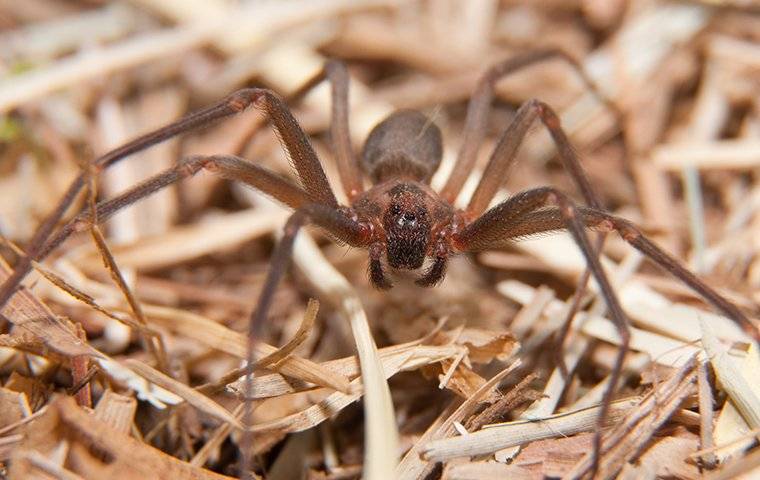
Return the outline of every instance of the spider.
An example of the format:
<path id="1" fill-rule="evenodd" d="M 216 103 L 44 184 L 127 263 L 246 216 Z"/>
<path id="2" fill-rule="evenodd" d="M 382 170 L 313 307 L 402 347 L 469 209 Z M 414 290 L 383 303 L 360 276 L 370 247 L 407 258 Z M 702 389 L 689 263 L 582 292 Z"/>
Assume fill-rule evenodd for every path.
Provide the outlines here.
<path id="1" fill-rule="evenodd" d="M 442 136 L 438 127 L 420 112 L 412 110 L 395 111 L 375 127 L 366 139 L 359 162 L 355 162 L 349 135 L 347 67 L 332 60 L 289 99 L 294 102 L 319 83 L 328 80 L 332 94 L 332 116 L 330 128 L 339 174 L 350 205 L 339 204 L 308 138 L 281 98 L 268 89 L 248 88 L 236 92 L 216 104 L 138 138 L 96 159 L 91 165 L 96 173 L 133 154 L 170 138 L 206 126 L 253 107 L 263 112 L 275 129 L 296 170 L 300 184 L 236 156 L 191 157 L 110 200 L 99 202 L 94 211 L 100 223 L 121 209 L 203 169 L 245 183 L 278 200 L 294 210 L 273 253 L 268 275 L 249 323 L 249 343 L 267 316 L 276 288 L 288 266 L 296 234 L 306 224 L 318 225 L 339 242 L 369 250 L 369 281 L 380 290 L 393 287 L 387 270 L 421 270 L 415 283 L 422 287 L 432 287 L 445 277 L 447 261 L 452 255 L 497 247 L 537 233 L 568 230 L 587 261 L 588 270 L 581 283 L 593 274 L 622 341 L 603 402 L 598 425 L 603 424 L 629 343 L 628 321 L 596 255 L 602 241 L 593 246 L 585 230 L 616 233 L 654 262 L 692 288 L 723 313 L 757 336 L 756 329 L 743 313 L 643 235 L 631 222 L 604 211 L 553 109 L 537 99 L 522 104 L 491 155 L 481 179 L 466 208 L 460 210 L 452 206 L 474 164 L 484 133 L 496 81 L 531 64 L 557 57 L 568 62 L 593 92 L 597 89 L 573 60 L 559 50 L 542 50 L 514 57 L 491 67 L 480 80 L 468 106 L 461 148 L 451 175 L 440 193 L 433 190 L 428 183 L 442 161 Z M 587 205 L 578 206 L 568 195 L 548 185 L 524 191 L 488 208 L 515 159 L 517 150 L 536 119 L 547 128 L 558 150 L 558 157 L 581 192 Z M 0 288 L 0 307 L 10 298 L 35 261 L 42 260 L 73 233 L 86 228 L 92 221 L 92 213 L 85 209 L 52 235 L 59 221 L 85 185 L 92 172 L 83 172 L 72 184 L 53 213 L 40 225 L 10 278 Z M 601 449 L 601 428 L 597 429 L 594 441 L 594 471 Z M 363 175 L 373 183 L 366 190 Z M 249 346 L 248 365 L 253 361 Z"/>

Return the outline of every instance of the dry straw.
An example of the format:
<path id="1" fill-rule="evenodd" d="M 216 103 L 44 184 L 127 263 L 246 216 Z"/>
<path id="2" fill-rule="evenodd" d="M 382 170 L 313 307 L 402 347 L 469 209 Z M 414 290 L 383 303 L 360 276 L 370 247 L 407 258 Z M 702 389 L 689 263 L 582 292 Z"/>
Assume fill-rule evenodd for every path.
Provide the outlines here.
<path id="1" fill-rule="evenodd" d="M 42 219 L 54 210 L 72 178 L 86 171 L 88 195 L 78 199 L 66 218 L 191 155 L 234 154 L 289 177 L 289 160 L 255 111 L 142 151 L 98 176 L 86 168 L 87 160 L 246 86 L 265 86 L 286 98 L 333 58 L 349 65 L 351 140 L 356 157 L 369 131 L 393 109 L 421 108 L 444 132 L 444 156 L 430 186 L 442 188 L 460 147 L 467 102 L 490 64 L 522 52 L 559 46 L 578 62 L 611 101 L 606 105 L 591 94 L 564 61 L 545 62 L 500 80 L 477 161 L 455 205 L 466 206 L 489 156 L 521 102 L 537 97 L 555 110 L 601 199 L 747 314 L 756 325 L 760 299 L 760 190 L 755 167 L 760 164 L 759 23 L 752 1 L 546 2 L 479 0 L 256 1 L 137 0 L 116 6 L 81 0 L 0 3 L 0 283 L 10 275 Z M 587 264 L 572 239 L 564 234 L 543 235 L 452 261 L 444 283 L 426 291 L 399 277 L 392 291 L 374 292 L 366 279 L 366 251 L 341 248 L 314 228 L 300 233 L 292 262 L 254 346 L 252 466 L 262 479 L 386 479 L 587 478 L 593 465 L 590 453 L 600 406 L 621 341 L 593 280 L 579 298 L 580 309 L 559 349 L 557 338 Z M 247 321 L 263 284 L 273 244 L 288 213 L 212 174 L 200 173 L 97 226 L 86 224 L 31 273 L 0 313 L 0 469 L 12 478 L 231 478 L 241 446 Z M 607 235 L 600 260 L 631 323 L 630 348 L 603 433 L 597 478 L 733 478 L 754 473 L 760 464 L 760 354 L 752 335 L 712 309 L 681 281 L 662 274 L 613 231 Z M 541 126 L 532 128 L 496 200 L 533 186 L 553 185 L 581 198 L 556 161 L 551 135 Z M 330 90 L 325 84 L 292 106 L 342 202 L 330 134 Z"/>

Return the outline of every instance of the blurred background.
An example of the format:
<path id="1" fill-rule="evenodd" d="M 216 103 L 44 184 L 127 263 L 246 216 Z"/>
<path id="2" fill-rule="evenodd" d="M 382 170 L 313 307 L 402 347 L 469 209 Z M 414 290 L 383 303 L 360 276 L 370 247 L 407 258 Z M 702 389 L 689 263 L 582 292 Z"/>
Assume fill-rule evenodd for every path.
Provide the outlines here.
<path id="1" fill-rule="evenodd" d="M 43 218 L 53 210 L 71 181 L 94 159 L 134 137 L 215 102 L 244 86 L 265 86 L 285 96 L 316 74 L 328 58 L 346 61 L 351 75 L 351 135 L 356 153 L 370 129 L 396 108 L 420 108 L 444 131 L 445 159 L 432 185 L 442 186 L 459 148 L 468 99 L 487 68 L 499 60 L 534 49 L 559 48 L 575 59 L 618 111 L 599 102 L 565 61 L 554 60 L 532 66 L 500 81 L 478 163 L 458 202 L 465 204 L 492 149 L 522 102 L 537 97 L 555 108 L 604 204 L 613 212 L 635 222 L 662 247 L 679 258 L 749 314 L 757 316 L 760 289 L 760 3 L 753 0 L 666 1 L 662 0 L 319 0 L 136 0 L 113 2 L 93 0 L 0 0 L 0 228 L 2 257 L 12 266 Z M 276 234 L 287 212 L 254 192 L 209 174 L 200 174 L 125 210 L 102 227 L 127 284 L 145 304 L 191 312 L 236 331 L 242 331 L 264 276 Z M 366 279 L 366 252 L 344 249 L 315 231 L 321 252 L 357 287 L 381 347 L 421 338 L 445 317 L 449 328 L 466 324 L 502 334 L 512 330 L 526 346 L 527 369 L 540 374 L 533 387 L 539 393 L 554 365 L 544 350 L 558 322 L 510 325 L 523 306 L 515 285 L 548 289 L 552 298 L 566 300 L 584 267 L 575 250 L 543 238 L 460 259 L 441 288 L 424 292 L 403 286 L 385 294 L 372 291 Z M 96 184 L 98 197 L 109 198 L 192 154 L 237 154 L 290 176 L 291 169 L 275 135 L 263 128 L 259 113 L 251 110 L 220 124 L 172 140 L 135 155 L 103 173 Z M 36 275 L 26 281 L 55 313 L 77 321 L 92 346 L 119 358 L 150 359 L 133 330 Z M 88 234 L 71 238 L 45 265 L 106 308 L 120 309 L 124 304 Z M 319 429 L 319 443 L 334 449 L 310 449 L 309 478 L 353 478 L 361 468 L 361 409 L 354 404 L 335 426 Z M 240 358 L 222 353 L 176 326 L 156 326 L 163 334 L 175 378 L 193 386 L 215 380 L 238 365 Z M 563 170 L 545 129 L 534 127 L 500 196 L 538 185 L 556 185 L 579 199 L 578 191 Z M 404 450 L 413 445 L 451 397 L 413 372 L 392 382 Z M 140 430 L 156 434 L 146 441 L 181 459 L 192 459 L 212 434 L 209 426 L 186 412 L 158 426 L 157 414 L 138 409 Z M 632 282 L 681 305 L 700 305 L 700 299 L 681 283 L 642 262 L 622 240 L 610 234 L 604 251 Z M 264 337 L 275 346 L 284 343 L 299 327 L 314 286 L 296 271 L 279 290 Z M 329 89 L 323 84 L 292 109 L 311 139 L 341 200 L 329 134 Z M 296 351 L 319 362 L 354 354 L 349 330 L 329 304 L 324 304 L 313 334 Z M 571 405 L 606 375 L 616 342 L 594 340 L 585 352 L 571 393 L 565 393 L 562 405 Z M 234 474 L 234 451 L 225 436 L 195 464 Z M 301 410 L 316 400 L 299 396 L 258 411 L 261 422 Z M 628 309 L 666 305 L 633 289 L 621 298 Z M 264 464 L 276 465 L 284 434 L 260 447 Z M 648 323 L 631 314 L 644 330 L 660 331 L 657 322 L 672 322 L 671 312 Z M 4 379 L 19 361 L 18 350 L 6 349 Z M 64 380 L 51 379 L 37 409 Z M 102 378 L 92 384 L 96 398 L 109 382 Z M 626 387 L 633 392 L 644 384 L 634 375 Z"/>

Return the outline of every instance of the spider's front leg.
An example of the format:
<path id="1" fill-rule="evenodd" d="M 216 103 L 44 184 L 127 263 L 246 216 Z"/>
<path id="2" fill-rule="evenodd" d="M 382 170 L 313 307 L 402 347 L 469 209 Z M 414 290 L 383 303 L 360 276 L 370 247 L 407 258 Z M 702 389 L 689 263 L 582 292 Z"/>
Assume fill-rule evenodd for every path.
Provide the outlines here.
<path id="1" fill-rule="evenodd" d="M 658 265 L 685 283 L 750 333 L 754 338 L 758 338 L 758 330 L 738 308 L 719 294 L 648 239 L 630 222 L 595 208 L 576 206 L 572 200 L 563 193 L 552 187 L 541 187 L 520 193 L 492 208 L 459 232 L 454 238 L 454 246 L 460 251 L 470 251 L 490 248 L 531 235 L 565 229 L 569 231 L 585 258 L 589 270 L 596 280 L 610 312 L 610 316 L 620 335 L 621 345 L 610 375 L 610 381 L 603 398 L 594 438 L 594 449 L 590 469 L 596 472 L 603 449 L 602 440 L 602 427 L 605 423 L 614 389 L 620 377 L 625 356 L 629 346 L 630 334 L 628 321 L 599 261 L 597 253 L 591 244 L 585 230 L 589 227 L 604 231 L 616 231 L 626 241 Z M 557 207 L 552 209 L 545 209 L 546 205 Z"/>
<path id="2" fill-rule="evenodd" d="M 597 254 L 590 241 L 586 232 L 582 214 L 571 199 L 557 189 L 550 187 L 541 187 L 523 192 L 495 206 L 462 230 L 454 239 L 458 249 L 470 251 L 496 244 L 502 239 L 509 238 L 511 228 L 519 223 L 526 214 L 548 205 L 556 205 L 564 226 L 571 234 L 586 260 L 588 269 L 596 280 L 610 312 L 610 316 L 619 333 L 621 344 L 610 377 L 610 383 L 604 394 L 594 437 L 594 448 L 592 464 L 592 471 L 596 472 L 602 451 L 602 428 L 606 419 L 613 393 L 621 374 L 623 362 L 629 346 L 630 332 L 627 318 L 613 289 L 602 267 Z"/>
<path id="3" fill-rule="evenodd" d="M 179 120 L 159 129 L 140 136 L 122 146 L 110 151 L 93 161 L 92 165 L 96 174 L 133 154 L 174 137 L 218 122 L 245 110 L 255 101 L 257 89 L 244 89 L 230 95 L 216 104 L 188 115 Z M 0 285 L 0 309 L 8 301 L 30 270 L 34 261 L 41 261 L 49 252 L 50 238 L 55 228 L 79 195 L 86 183 L 89 172 L 83 172 L 75 178 L 56 207 L 37 228 L 30 241 L 26 254 L 19 259 L 10 277 Z"/>
<path id="4" fill-rule="evenodd" d="M 297 209 L 289 218 L 284 228 L 283 234 L 271 257 L 269 270 L 255 308 L 251 314 L 248 327 L 248 345 L 247 349 L 243 425 L 247 427 L 252 426 L 253 370 L 254 361 L 253 354 L 253 343 L 266 319 L 277 287 L 289 265 L 296 236 L 302 227 L 310 223 L 322 227 L 339 240 L 353 247 L 366 247 L 371 237 L 372 229 L 370 225 L 359 222 L 346 213 L 344 209 L 318 204 L 307 204 Z M 248 428 L 244 433 L 241 445 L 241 472 L 245 478 L 251 463 L 251 456 L 253 441 L 253 432 Z"/>
<path id="5" fill-rule="evenodd" d="M 122 146 L 108 152 L 92 162 L 93 171 L 97 174 L 131 155 L 172 138 L 213 124 L 242 112 L 252 106 L 264 112 L 277 131 L 312 201 L 337 206 L 337 201 L 331 190 L 317 158 L 305 135 L 282 100 L 269 90 L 258 88 L 246 88 L 233 93 L 215 104 L 188 115 L 163 127 L 140 136 Z M 331 83 L 333 96 L 331 134 L 336 147 L 341 176 L 350 198 L 362 191 L 359 173 L 352 159 L 348 126 L 348 72 L 341 62 L 331 61 L 316 75 L 288 98 L 294 102 L 298 101 L 314 87 L 326 79 Z M 26 252 L 18 261 L 11 276 L 0 285 L 0 309 L 7 302 L 29 272 L 34 261 L 40 261 L 71 232 L 60 231 L 51 239 L 55 228 L 79 195 L 85 185 L 90 172 L 83 172 L 73 181 L 56 207 L 39 226 L 33 235 Z"/>
<path id="6" fill-rule="evenodd" d="M 495 64 L 481 78 L 468 105 L 462 141 L 454 168 L 441 192 L 441 196 L 450 203 L 454 202 L 474 167 L 478 151 L 485 137 L 488 116 L 494 96 L 494 90 L 497 82 L 517 72 L 533 65 L 555 59 L 561 60 L 570 66 L 593 95 L 619 118 L 620 114 L 616 106 L 604 95 L 576 61 L 562 50 L 547 49 L 528 52 Z M 550 107 L 537 100 L 529 100 L 520 107 L 511 125 L 504 133 L 485 170 L 476 194 L 472 198 L 467 210 L 473 215 L 480 215 L 486 208 L 499 186 L 503 184 L 507 172 L 514 161 L 517 150 L 535 120 L 539 118 L 549 131 L 559 151 L 561 160 L 582 192 L 588 205 L 598 206 L 598 201 L 561 127 L 557 116 Z"/>

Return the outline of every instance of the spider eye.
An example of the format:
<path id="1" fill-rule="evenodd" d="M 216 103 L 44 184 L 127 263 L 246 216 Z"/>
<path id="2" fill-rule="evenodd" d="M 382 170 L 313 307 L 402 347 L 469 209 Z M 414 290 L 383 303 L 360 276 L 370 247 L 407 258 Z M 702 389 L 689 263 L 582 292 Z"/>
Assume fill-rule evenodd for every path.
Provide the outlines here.
<path id="1" fill-rule="evenodd" d="M 401 208 L 399 205 L 395 204 L 393 204 L 390 208 L 390 213 L 394 215 L 397 215 L 401 213 Z"/>

